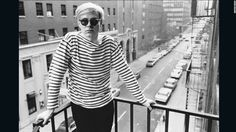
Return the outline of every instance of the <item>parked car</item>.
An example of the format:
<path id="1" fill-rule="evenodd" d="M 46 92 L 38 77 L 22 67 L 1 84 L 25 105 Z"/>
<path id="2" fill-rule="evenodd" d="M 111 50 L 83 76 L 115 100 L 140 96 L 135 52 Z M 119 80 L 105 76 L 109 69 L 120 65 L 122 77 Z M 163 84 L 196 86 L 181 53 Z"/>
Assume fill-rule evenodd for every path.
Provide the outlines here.
<path id="1" fill-rule="evenodd" d="M 175 69 L 186 70 L 188 63 L 188 61 L 186 60 L 180 60 L 175 67 Z"/>
<path id="2" fill-rule="evenodd" d="M 155 96 L 155 101 L 158 103 L 167 104 L 171 96 L 172 90 L 172 89 L 162 87 L 162 88 L 159 89 Z"/>
<path id="3" fill-rule="evenodd" d="M 164 87 L 172 89 L 174 91 L 177 85 L 178 80 L 170 77 L 165 81 L 164 86 Z"/>
<path id="4" fill-rule="evenodd" d="M 120 89 L 116 88 L 112 88 L 111 90 L 113 98 L 114 97 L 116 97 L 120 95 Z"/>
<path id="5" fill-rule="evenodd" d="M 170 77 L 171 76 L 173 78 L 179 79 L 180 78 L 182 74 L 182 70 L 180 69 L 174 69 L 171 73 Z"/>
<path id="6" fill-rule="evenodd" d="M 158 55 L 157 55 L 153 57 L 149 60 L 147 61 L 146 66 L 147 67 L 153 67 L 158 60 L 162 57 L 159 53 Z"/>
<path id="7" fill-rule="evenodd" d="M 175 67 L 175 69 L 184 70 L 183 68 L 183 64 L 177 63 Z"/>
<path id="8" fill-rule="evenodd" d="M 69 117 L 68 118 L 68 128 L 69 132 L 76 132 L 76 128 L 75 121 L 74 121 L 72 116 L 71 116 Z M 65 121 L 63 121 L 56 130 L 56 132 L 66 132 L 66 130 Z"/>
<path id="9" fill-rule="evenodd" d="M 147 67 L 153 67 L 155 65 L 156 61 L 157 60 L 151 59 L 147 61 L 146 66 Z"/>
<path id="10" fill-rule="evenodd" d="M 168 51 L 167 53 L 167 50 L 163 50 L 160 52 L 161 56 L 163 56 L 167 55 Z"/>
<path id="11" fill-rule="evenodd" d="M 185 59 L 191 59 L 192 53 L 190 52 L 186 52 L 183 57 Z"/>

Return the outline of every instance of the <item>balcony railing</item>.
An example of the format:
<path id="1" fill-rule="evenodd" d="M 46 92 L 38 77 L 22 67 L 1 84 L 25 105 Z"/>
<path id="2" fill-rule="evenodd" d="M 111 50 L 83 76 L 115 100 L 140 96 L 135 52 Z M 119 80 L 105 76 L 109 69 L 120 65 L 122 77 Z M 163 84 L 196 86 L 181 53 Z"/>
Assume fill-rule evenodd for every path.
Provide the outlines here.
<path id="1" fill-rule="evenodd" d="M 185 115 L 185 127 L 184 131 L 187 132 L 189 132 L 189 124 L 190 116 L 192 116 L 204 118 L 208 120 L 207 128 L 207 132 L 211 132 L 212 125 L 212 121 L 218 121 L 219 123 L 219 116 L 217 115 L 210 114 L 198 112 L 194 112 L 187 110 L 172 108 L 171 107 L 157 104 L 155 104 L 151 106 L 154 109 L 161 109 L 165 111 L 165 118 L 166 116 L 165 123 L 165 132 L 168 132 L 169 122 L 169 113 L 171 112 L 180 113 L 184 115 Z M 133 127 L 134 121 L 134 105 L 141 106 L 143 105 L 133 100 L 132 100 L 116 97 L 114 98 L 115 110 L 115 123 L 114 121 L 115 127 L 115 132 L 118 132 L 118 117 L 117 119 L 118 113 L 118 102 L 120 102 L 125 103 L 130 105 L 130 132 L 133 132 L 134 130 L 134 125 Z M 51 122 L 52 132 L 55 132 L 55 116 L 56 116 L 62 112 L 64 112 L 64 115 L 66 132 L 69 132 L 68 127 L 68 122 L 67 109 L 72 106 L 71 105 L 70 103 L 65 103 L 65 104 L 60 107 L 61 108 L 56 109 L 54 113 L 51 118 Z M 151 132 L 150 131 L 151 112 L 148 108 L 147 111 L 147 132 Z M 32 131 L 36 132 L 39 132 L 39 126 L 41 125 L 42 121 L 38 121 L 40 122 L 33 123 L 34 130 Z"/>

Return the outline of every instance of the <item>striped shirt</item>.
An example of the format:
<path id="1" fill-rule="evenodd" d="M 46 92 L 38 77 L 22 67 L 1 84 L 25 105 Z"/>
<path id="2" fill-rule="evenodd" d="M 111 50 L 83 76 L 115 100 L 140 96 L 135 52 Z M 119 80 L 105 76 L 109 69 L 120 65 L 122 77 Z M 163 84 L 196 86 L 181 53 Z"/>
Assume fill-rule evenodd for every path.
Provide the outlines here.
<path id="1" fill-rule="evenodd" d="M 61 82 L 62 82 L 64 75 L 68 68 L 69 77 L 68 84 L 68 96 L 70 101 L 83 107 L 88 108 L 98 108 L 103 106 L 109 103 L 113 99 L 111 91 L 110 80 L 110 71 L 113 67 L 121 78 L 125 81 L 127 89 L 135 96 L 140 103 L 144 103 L 146 100 L 134 75 L 126 61 L 120 45 L 115 41 L 113 37 L 106 35 L 102 36 L 102 41 L 98 44 L 93 43 L 79 34 L 79 32 L 69 32 L 61 41 L 58 47 L 55 52 L 50 66 L 49 75 L 49 81 L 48 98 L 47 109 L 53 109 L 58 107 L 58 100 Z"/>

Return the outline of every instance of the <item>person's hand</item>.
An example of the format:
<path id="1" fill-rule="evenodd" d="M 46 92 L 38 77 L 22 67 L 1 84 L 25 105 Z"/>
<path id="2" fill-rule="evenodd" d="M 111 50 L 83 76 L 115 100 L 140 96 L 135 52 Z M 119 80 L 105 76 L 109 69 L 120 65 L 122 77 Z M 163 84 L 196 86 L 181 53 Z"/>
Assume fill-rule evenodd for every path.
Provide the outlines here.
<path id="1" fill-rule="evenodd" d="M 151 105 L 156 103 L 155 102 L 155 101 L 152 100 L 147 98 L 146 100 L 148 100 L 144 103 L 142 104 L 145 106 L 151 111 L 152 109 Z"/>
<path id="2" fill-rule="evenodd" d="M 52 110 L 47 110 L 39 114 L 36 119 L 36 122 L 40 120 L 43 120 L 42 126 L 46 125 L 51 117 L 54 111 L 54 109 L 50 109 Z"/>

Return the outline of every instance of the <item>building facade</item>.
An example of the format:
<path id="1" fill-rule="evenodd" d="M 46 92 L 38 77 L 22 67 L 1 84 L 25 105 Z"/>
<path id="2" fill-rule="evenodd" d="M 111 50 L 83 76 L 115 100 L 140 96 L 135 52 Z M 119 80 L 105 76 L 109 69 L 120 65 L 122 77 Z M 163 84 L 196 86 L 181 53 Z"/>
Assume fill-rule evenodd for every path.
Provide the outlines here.
<path id="1" fill-rule="evenodd" d="M 24 45 L 19 47 L 19 122 L 20 128 L 25 126 L 34 121 L 38 113 L 42 112 L 46 108 L 45 106 L 47 101 L 48 79 L 48 72 L 49 68 L 53 55 L 60 41 L 63 37 L 61 37 L 56 40 L 45 42 L 36 43 L 31 45 Z M 67 72 L 62 82 L 61 88 L 61 92 L 65 91 L 67 84 Z M 116 38 L 118 33 L 116 29 L 115 31 L 112 31 L 104 32 L 101 34 L 107 34 Z M 59 95 L 59 105 L 63 104 L 64 103 L 66 99 L 63 93 L 62 92 L 60 97 Z"/>
<path id="2" fill-rule="evenodd" d="M 190 14 L 191 8 L 191 1 L 189 0 L 163 0 L 163 6 L 165 13 L 166 11 L 167 16 L 167 20 L 168 26 L 176 28 L 180 32 L 182 32 L 184 29 L 186 25 L 190 20 L 191 18 Z"/>
<path id="3" fill-rule="evenodd" d="M 19 44 L 24 45 L 31 44 L 44 41 L 48 41 L 48 40 L 63 36 L 70 31 L 79 30 L 75 17 L 75 11 L 78 5 L 87 1 L 74 1 L 66 0 L 62 1 L 52 0 L 45 0 L 41 1 L 31 0 L 32 1 L 24 0 L 20 0 L 19 3 Z M 98 4 L 102 6 L 105 12 L 105 20 L 102 26 L 101 31 L 109 31 L 117 29 L 117 2 L 102 1 L 98 1 L 90 1 Z"/>

